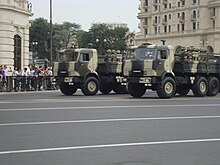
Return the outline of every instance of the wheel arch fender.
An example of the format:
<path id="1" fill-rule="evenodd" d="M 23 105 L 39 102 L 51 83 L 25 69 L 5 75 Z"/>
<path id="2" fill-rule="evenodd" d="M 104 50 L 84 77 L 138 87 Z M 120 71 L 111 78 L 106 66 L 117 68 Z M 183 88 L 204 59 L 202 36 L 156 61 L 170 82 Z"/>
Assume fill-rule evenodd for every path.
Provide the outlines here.
<path id="1" fill-rule="evenodd" d="M 84 83 L 88 77 L 95 77 L 100 83 L 100 78 L 97 72 L 93 72 L 89 71 L 91 72 L 87 72 L 84 77 Z"/>
<path id="2" fill-rule="evenodd" d="M 176 82 L 176 78 L 174 73 L 172 72 L 168 73 L 170 72 L 164 72 L 161 77 L 161 81 L 165 79 L 166 77 L 170 77 L 174 79 L 175 83 Z"/>

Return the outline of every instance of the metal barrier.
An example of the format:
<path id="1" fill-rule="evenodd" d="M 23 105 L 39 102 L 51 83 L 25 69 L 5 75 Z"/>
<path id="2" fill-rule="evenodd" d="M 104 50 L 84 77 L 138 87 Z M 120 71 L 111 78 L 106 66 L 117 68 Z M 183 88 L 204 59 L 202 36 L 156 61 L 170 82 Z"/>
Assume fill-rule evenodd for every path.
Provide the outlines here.
<path id="1" fill-rule="evenodd" d="M 53 77 L 49 76 L 37 76 L 39 77 L 34 76 L 30 77 L 20 76 L 7 76 L 9 77 L 4 77 L 4 78 L 0 80 L 0 92 L 15 92 L 22 91 L 20 92 L 29 91 L 34 91 L 49 90 L 53 90 L 57 89 L 57 87 L 56 83 L 53 82 Z"/>

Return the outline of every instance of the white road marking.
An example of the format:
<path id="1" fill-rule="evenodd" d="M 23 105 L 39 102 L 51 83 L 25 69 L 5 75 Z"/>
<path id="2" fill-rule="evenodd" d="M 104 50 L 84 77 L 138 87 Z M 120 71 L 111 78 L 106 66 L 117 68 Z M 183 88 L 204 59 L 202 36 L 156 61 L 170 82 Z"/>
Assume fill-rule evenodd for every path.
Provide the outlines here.
<path id="1" fill-rule="evenodd" d="M 105 148 L 120 147 L 138 146 L 150 145 L 154 145 L 171 144 L 175 144 L 190 143 L 194 143 L 211 142 L 219 142 L 220 140 L 220 138 L 215 138 L 217 139 L 202 139 L 184 140 L 167 141 L 149 142 L 131 143 L 113 144 L 96 145 L 84 146 L 67 147 L 53 148 L 35 149 L 23 150 L 5 151 L 0 151 L 0 155 L 13 154 L 31 153 L 40 152 L 60 151 L 72 150 L 89 149 Z"/>
<path id="2" fill-rule="evenodd" d="M 0 109 L 0 112 L 9 111 L 33 111 L 38 110 L 36 111 L 45 110 L 62 110 L 81 109 L 110 109 L 127 108 L 164 108 L 181 107 L 220 107 L 220 104 L 189 104 L 175 105 L 169 104 L 171 105 L 140 105 L 128 106 L 124 105 L 116 106 L 100 106 L 82 107 L 51 107 L 47 108 L 49 107 L 29 108 L 25 108 L 7 109 Z"/>
<path id="3" fill-rule="evenodd" d="M 0 126 L 14 126 L 31 125 L 40 125 L 57 124 L 63 124 L 80 123 L 89 123 L 106 122 L 116 122 L 133 121 L 143 121 L 160 120 L 175 120 L 192 119 L 219 119 L 220 117 L 220 116 L 188 116 L 186 117 L 163 117 L 145 118 L 134 118 L 110 119 L 106 119 L 88 120 L 83 120 L 65 121 L 58 121 L 40 122 L 35 122 L 17 123 L 4 123 L 0 124 Z"/>

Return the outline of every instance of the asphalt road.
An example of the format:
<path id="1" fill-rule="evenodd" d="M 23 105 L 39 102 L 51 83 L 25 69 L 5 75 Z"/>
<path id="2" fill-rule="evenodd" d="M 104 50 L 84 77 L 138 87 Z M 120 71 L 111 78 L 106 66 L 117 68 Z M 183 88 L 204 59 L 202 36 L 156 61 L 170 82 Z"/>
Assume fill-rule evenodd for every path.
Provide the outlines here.
<path id="1" fill-rule="evenodd" d="M 100 95 L 89 97 L 84 96 L 79 92 L 73 96 L 64 96 L 58 91 L 51 91 L 47 92 L 13 93 L 0 93 L 0 165 L 220 165 L 220 94 L 215 97 L 210 97 L 198 98 L 190 96 L 186 97 L 177 97 L 167 100 L 158 99 L 154 92 L 147 92 L 143 98 L 139 99 L 135 99 L 127 95 L 117 95 L 113 94 L 107 95 Z"/>

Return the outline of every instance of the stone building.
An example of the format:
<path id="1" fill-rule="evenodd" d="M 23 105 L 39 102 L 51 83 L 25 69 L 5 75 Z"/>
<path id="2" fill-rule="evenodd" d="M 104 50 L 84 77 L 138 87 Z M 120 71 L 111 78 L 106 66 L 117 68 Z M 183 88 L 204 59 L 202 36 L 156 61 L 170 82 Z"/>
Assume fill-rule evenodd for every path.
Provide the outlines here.
<path id="1" fill-rule="evenodd" d="M 0 65 L 4 65 L 5 64 L 13 68 L 18 67 L 22 69 L 23 67 L 28 65 L 29 63 L 29 18 L 32 14 L 31 12 L 32 8 L 32 4 L 30 3 L 26 0 L 0 0 Z"/>
<path id="2" fill-rule="evenodd" d="M 127 28 L 128 28 L 128 27 L 127 23 L 117 22 L 119 23 L 113 22 L 107 22 L 109 23 L 105 22 L 106 23 L 102 22 L 95 22 L 97 23 L 92 23 L 91 26 L 98 25 L 103 25 L 103 24 L 108 26 L 110 29 L 114 29 L 118 27 Z"/>
<path id="3" fill-rule="evenodd" d="M 140 4 L 139 9 L 138 18 L 140 21 L 140 34 L 136 36 L 137 41 L 139 44 L 144 43 L 160 44 L 162 40 L 166 40 L 166 44 L 173 45 L 174 47 L 178 45 L 187 46 L 193 46 L 203 48 L 207 48 L 215 52 L 220 53 L 220 0 L 140 0 Z"/>

